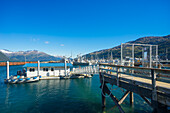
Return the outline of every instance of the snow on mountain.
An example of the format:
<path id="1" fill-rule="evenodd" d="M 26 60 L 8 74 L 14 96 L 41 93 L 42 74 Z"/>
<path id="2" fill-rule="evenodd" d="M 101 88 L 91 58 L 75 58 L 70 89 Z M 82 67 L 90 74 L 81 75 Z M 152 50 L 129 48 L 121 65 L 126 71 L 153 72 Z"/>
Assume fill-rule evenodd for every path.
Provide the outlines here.
<path id="1" fill-rule="evenodd" d="M 0 52 L 4 53 L 8 58 L 10 58 L 11 61 L 25 61 L 25 59 L 28 61 L 35 61 L 39 60 L 43 61 L 56 60 L 61 59 L 61 58 L 60 56 L 56 57 L 58 56 L 53 56 L 43 52 L 41 52 L 37 50 L 20 51 L 14 52 L 4 49 L 2 50 L 0 50 Z"/>
<path id="2" fill-rule="evenodd" d="M 8 54 L 13 53 L 13 52 L 5 49 L 1 49 L 3 50 L 0 50 L 0 52 Z"/>

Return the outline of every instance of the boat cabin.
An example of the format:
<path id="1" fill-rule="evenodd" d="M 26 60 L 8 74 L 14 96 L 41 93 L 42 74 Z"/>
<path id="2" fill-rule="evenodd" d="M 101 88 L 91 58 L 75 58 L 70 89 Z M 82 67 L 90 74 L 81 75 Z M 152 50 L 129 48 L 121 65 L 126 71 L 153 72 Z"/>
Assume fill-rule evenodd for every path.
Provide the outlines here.
<path id="1" fill-rule="evenodd" d="M 40 63 L 39 66 L 39 73 L 38 70 L 38 64 L 36 63 L 28 63 L 26 64 L 22 67 L 26 68 L 26 77 L 31 77 L 36 76 L 38 75 L 43 77 L 54 76 L 59 76 L 57 77 L 61 76 L 67 76 L 70 75 L 70 69 L 74 66 L 70 63 L 66 63 L 66 68 L 67 66 L 66 71 L 66 75 L 65 74 L 65 63 Z"/>

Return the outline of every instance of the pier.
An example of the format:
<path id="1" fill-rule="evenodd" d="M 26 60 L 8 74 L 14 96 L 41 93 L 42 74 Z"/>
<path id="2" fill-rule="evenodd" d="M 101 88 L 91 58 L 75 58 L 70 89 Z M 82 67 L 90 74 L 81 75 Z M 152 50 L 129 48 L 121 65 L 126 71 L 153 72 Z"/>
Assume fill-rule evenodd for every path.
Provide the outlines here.
<path id="1" fill-rule="evenodd" d="M 169 107 L 170 105 L 170 70 L 166 69 L 151 68 L 141 67 L 127 66 L 117 65 L 103 63 L 99 64 L 99 75 L 101 84 L 102 94 L 102 103 L 103 109 L 106 105 L 106 94 L 112 99 L 115 104 L 119 109 L 121 113 L 124 113 L 124 110 L 122 109 L 121 104 L 126 98 L 130 93 L 130 102 L 132 105 L 134 101 L 133 94 L 134 93 L 138 94 L 144 100 L 155 110 L 153 111 L 160 113 L 164 113 L 168 112 L 167 107 Z M 114 95 L 113 91 L 109 89 L 107 84 L 114 85 L 121 88 L 125 89 L 126 91 L 122 97 L 121 99 L 117 99 Z"/>

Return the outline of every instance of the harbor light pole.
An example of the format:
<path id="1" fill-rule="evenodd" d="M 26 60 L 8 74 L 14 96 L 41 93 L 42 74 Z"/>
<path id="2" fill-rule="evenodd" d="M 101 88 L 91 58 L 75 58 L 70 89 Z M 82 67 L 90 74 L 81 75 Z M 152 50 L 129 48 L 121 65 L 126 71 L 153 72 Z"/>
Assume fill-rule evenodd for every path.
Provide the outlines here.
<path id="1" fill-rule="evenodd" d="M 150 45 L 150 68 L 152 68 L 152 45 Z"/>
<path id="2" fill-rule="evenodd" d="M 134 55 L 134 44 L 132 44 L 132 58 L 133 62 L 132 60 L 132 66 L 134 66 L 134 58 L 135 60 Z"/>
<path id="3" fill-rule="evenodd" d="M 121 42 L 121 66 L 123 62 L 123 60 L 122 62 L 123 58 L 123 44 Z"/>

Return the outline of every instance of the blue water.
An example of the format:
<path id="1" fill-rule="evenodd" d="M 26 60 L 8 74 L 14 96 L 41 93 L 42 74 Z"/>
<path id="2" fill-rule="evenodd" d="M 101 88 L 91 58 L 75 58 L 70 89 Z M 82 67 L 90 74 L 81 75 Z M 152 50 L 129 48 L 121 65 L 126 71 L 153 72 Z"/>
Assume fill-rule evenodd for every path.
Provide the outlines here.
<path id="1" fill-rule="evenodd" d="M 4 80 L 6 77 L 6 67 L 0 67 L 0 113 L 24 113 L 22 112 L 31 113 L 65 113 L 70 112 L 79 113 L 100 113 L 102 112 L 110 113 L 112 112 L 119 113 L 118 107 L 114 107 L 115 103 L 114 105 L 113 101 L 109 98 L 106 99 L 106 107 L 103 112 L 101 104 L 101 92 L 100 88 L 99 75 L 94 75 L 93 78 L 78 79 L 56 80 L 42 80 L 38 82 L 33 83 L 19 84 L 4 84 Z M 129 97 L 125 100 L 123 104 L 121 105 L 124 111 L 128 113 L 131 113 L 135 112 L 142 113 L 152 112 L 152 110 L 149 105 L 142 100 L 138 95 L 134 94 L 134 106 L 130 106 L 129 101 Z M 15 75 L 17 70 L 21 69 L 21 66 L 10 66 L 10 75 Z M 121 89 L 117 89 L 112 91 L 114 95 L 120 99 L 123 94 L 123 93 Z"/>

